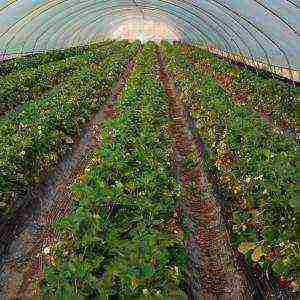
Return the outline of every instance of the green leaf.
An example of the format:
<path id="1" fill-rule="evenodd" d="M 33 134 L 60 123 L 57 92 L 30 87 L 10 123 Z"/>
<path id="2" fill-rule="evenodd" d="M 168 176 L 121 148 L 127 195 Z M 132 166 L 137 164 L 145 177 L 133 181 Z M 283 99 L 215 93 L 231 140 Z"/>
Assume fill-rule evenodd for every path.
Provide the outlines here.
<path id="1" fill-rule="evenodd" d="M 251 250 L 253 250 L 256 246 L 256 244 L 252 242 L 243 242 L 238 248 L 239 251 L 244 254 Z"/>

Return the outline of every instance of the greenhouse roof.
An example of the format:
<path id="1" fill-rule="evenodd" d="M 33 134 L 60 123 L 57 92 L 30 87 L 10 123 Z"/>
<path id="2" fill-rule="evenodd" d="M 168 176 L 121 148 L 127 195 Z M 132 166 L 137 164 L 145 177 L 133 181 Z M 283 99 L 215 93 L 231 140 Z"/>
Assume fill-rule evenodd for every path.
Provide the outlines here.
<path id="1" fill-rule="evenodd" d="M 6 1 L 0 0 L 0 52 L 5 53 L 20 53 L 61 48 L 85 44 L 92 41 L 99 41 L 111 38 L 137 38 L 143 40 L 181 40 L 187 42 L 195 42 L 204 47 L 215 47 L 226 52 L 242 54 L 249 58 L 287 68 L 300 69 L 300 4 L 298 0 L 289 1 L 285 0 L 179 0 L 173 1 L 154 0 L 150 1 L 142 0 L 101 0 L 87 1 L 55 0 L 51 1 L 35 0 Z"/>

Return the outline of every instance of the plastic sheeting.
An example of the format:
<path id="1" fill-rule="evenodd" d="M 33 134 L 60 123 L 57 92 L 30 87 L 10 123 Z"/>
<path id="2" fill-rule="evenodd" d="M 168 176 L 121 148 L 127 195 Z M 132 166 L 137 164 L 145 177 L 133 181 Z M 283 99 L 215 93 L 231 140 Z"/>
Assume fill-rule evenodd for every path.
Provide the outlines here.
<path id="1" fill-rule="evenodd" d="M 169 0 L 164 1 L 160 0 L 92 0 L 88 1 L 80 0 L 55 0 L 51 1 L 37 0 L 4 1 L 0 0 L 0 52 L 13 53 L 20 53 L 61 48 L 85 44 L 91 41 L 96 41 L 111 38 L 113 32 L 123 25 L 141 19 L 147 22 L 163 22 L 173 32 L 177 39 L 187 42 L 195 42 L 204 47 L 214 46 L 227 52 L 242 54 L 251 59 L 286 68 L 300 69 L 300 0 L 274 0 Z"/>

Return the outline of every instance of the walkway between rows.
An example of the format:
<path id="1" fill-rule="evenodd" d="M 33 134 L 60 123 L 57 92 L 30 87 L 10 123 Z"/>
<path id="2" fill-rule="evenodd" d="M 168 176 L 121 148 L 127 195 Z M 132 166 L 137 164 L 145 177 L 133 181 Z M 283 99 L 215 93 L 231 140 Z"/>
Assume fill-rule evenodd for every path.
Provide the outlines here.
<path id="1" fill-rule="evenodd" d="M 55 243 L 57 239 L 51 228 L 53 222 L 67 215 L 71 212 L 72 202 L 70 188 L 74 182 L 82 176 L 89 165 L 89 154 L 96 150 L 100 146 L 101 123 L 114 115 L 113 106 L 117 101 L 134 67 L 134 58 L 129 58 L 127 70 L 122 75 L 112 92 L 111 100 L 91 120 L 82 130 L 82 135 L 75 140 L 69 143 L 73 143 L 71 151 L 61 159 L 52 175 L 47 177 L 44 183 L 39 186 L 33 194 L 27 206 L 22 208 L 17 214 L 15 218 L 0 228 L 0 243 L 5 243 L 7 247 L 3 249 L 3 253 L 0 253 L 0 299 L 31 299 L 36 292 L 32 287 L 31 282 L 41 279 L 42 274 L 43 262 L 45 258 L 51 259 L 51 257 L 47 257 L 47 250 L 51 244 Z"/>
<path id="2" fill-rule="evenodd" d="M 214 196 L 209 190 L 207 178 L 203 168 L 203 154 L 204 146 L 202 142 L 193 135 L 188 117 L 181 100 L 179 91 L 175 89 L 175 85 L 167 71 L 163 52 L 159 51 L 160 63 L 160 77 L 165 87 L 170 103 L 170 115 L 174 121 L 170 127 L 170 133 L 175 139 L 175 156 L 174 160 L 176 165 L 178 180 L 183 188 L 184 198 L 181 209 L 183 214 L 187 217 L 189 230 L 191 232 L 190 237 L 186 244 L 188 252 L 189 263 L 188 270 L 189 276 L 188 281 L 189 299 L 210 299 L 219 300 L 247 299 L 246 294 L 247 286 L 244 274 L 238 270 L 234 261 L 232 251 L 230 247 L 228 235 L 225 228 L 221 213 L 221 208 Z M 185 165 L 189 157 L 195 158 L 195 162 L 192 167 Z"/>

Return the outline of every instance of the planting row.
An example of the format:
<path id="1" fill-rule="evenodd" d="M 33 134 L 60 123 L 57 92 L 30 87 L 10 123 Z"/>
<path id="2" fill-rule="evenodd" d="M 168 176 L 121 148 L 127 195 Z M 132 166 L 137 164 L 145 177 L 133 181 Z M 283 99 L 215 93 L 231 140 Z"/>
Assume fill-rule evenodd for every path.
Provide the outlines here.
<path id="1" fill-rule="evenodd" d="M 171 171 L 173 155 L 171 150 L 173 141 L 168 134 L 168 101 L 158 77 L 158 62 L 155 53 L 156 45 L 147 42 L 142 53 L 136 59 L 135 68 L 121 97 L 115 106 L 114 117 L 102 123 L 101 138 L 101 147 L 91 158 L 90 166 L 77 184 L 72 188 L 74 199 L 74 208 L 70 216 L 62 219 L 55 226 L 61 241 L 52 247 L 50 254 L 50 262 L 45 269 L 45 276 L 42 286 L 43 294 L 58 297 L 72 297 L 76 294 L 88 298 L 103 298 L 139 297 L 146 294 L 165 298 L 172 292 L 179 294 L 181 289 L 181 282 L 186 266 L 186 259 L 183 243 L 183 238 L 171 225 L 181 197 L 181 191 Z"/>
<path id="2" fill-rule="evenodd" d="M 37 184 L 43 172 L 49 170 L 55 163 L 60 155 L 68 149 L 73 137 L 79 134 L 81 125 L 87 121 L 92 112 L 98 111 L 109 95 L 120 74 L 126 70 L 129 57 L 135 55 L 141 44 L 137 42 L 122 48 L 119 52 L 106 58 L 101 65 L 93 64 L 83 66 L 79 72 L 70 77 L 69 81 L 61 86 L 53 93 L 37 101 L 30 101 L 24 104 L 22 112 L 18 113 L 13 112 L 7 115 L 0 120 L 0 202 L 1 215 L 6 214 L 17 205 L 16 199 Z"/>
<path id="3" fill-rule="evenodd" d="M 80 69 L 85 65 L 90 63 L 97 62 L 119 50 L 125 45 L 118 42 L 90 50 L 74 57 L 67 57 L 56 62 L 52 62 L 32 68 L 10 73 L 9 75 L 0 78 L 0 115 L 14 108 L 18 105 L 30 100 L 35 100 L 42 96 L 42 94 L 54 87 L 54 86 L 67 80 L 69 76 L 81 70 Z"/>
<path id="4" fill-rule="evenodd" d="M 99 47 L 104 46 L 109 44 L 111 42 L 104 42 L 102 43 L 89 45 L 85 47 L 75 47 L 61 51 L 62 50 L 47 51 L 49 52 L 34 54 L 29 56 L 18 58 L 7 60 L 0 62 L 0 76 L 5 76 L 12 72 L 20 71 L 24 70 L 28 68 L 36 67 L 43 64 L 54 62 L 81 54 L 85 51 L 94 49 L 95 47 Z"/>
<path id="5" fill-rule="evenodd" d="M 228 297 L 236 299 L 243 299 L 243 287 L 242 278 L 235 268 L 225 229 L 222 225 L 217 202 L 213 197 L 211 191 L 211 187 L 206 181 L 206 175 L 203 168 L 202 149 L 203 145 L 200 140 L 194 137 L 192 133 L 192 125 L 186 118 L 186 113 L 182 102 L 174 86 L 174 83 L 165 69 L 164 56 L 160 50 L 161 56 L 161 78 L 164 83 L 166 90 L 170 100 L 170 111 L 173 121 L 170 127 L 170 133 L 175 139 L 176 166 L 178 179 L 182 188 L 183 201 L 180 213 L 186 217 L 187 223 L 188 233 L 185 245 L 188 255 L 188 276 L 187 281 L 188 299 L 201 298 L 209 299 L 218 296 L 222 299 L 229 299 Z M 233 280 L 239 283 L 232 285 Z"/>
<path id="6" fill-rule="evenodd" d="M 295 165 L 296 145 L 278 134 L 274 134 L 262 120 L 255 114 L 249 112 L 245 107 L 234 104 L 211 76 L 206 77 L 182 55 L 180 47 L 173 47 L 164 42 L 164 48 L 167 54 L 169 70 L 173 73 L 176 79 L 176 84 L 180 87 L 183 101 L 198 125 L 197 131 L 209 148 L 206 152 L 206 169 L 218 189 L 219 193 L 232 202 L 231 237 L 232 245 L 245 255 L 248 262 L 260 266 L 261 269 L 270 271 L 279 278 L 279 282 L 284 282 L 283 278 L 287 279 L 296 277 L 296 264 L 299 260 L 295 238 L 295 214 L 293 206 L 295 202 L 295 191 L 296 169 Z"/>
<path id="7" fill-rule="evenodd" d="M 232 96 L 240 102 L 248 104 L 259 112 L 265 113 L 270 116 L 273 122 L 278 126 L 284 128 L 295 128 L 296 122 L 295 110 L 296 104 L 295 96 L 293 90 L 276 80 L 265 79 L 257 75 L 246 69 L 242 69 L 236 68 L 232 65 L 224 60 L 219 58 L 215 55 L 205 50 L 200 49 L 196 47 L 188 47 L 180 45 L 182 52 L 196 64 L 200 65 L 202 70 L 213 75 Z"/>

